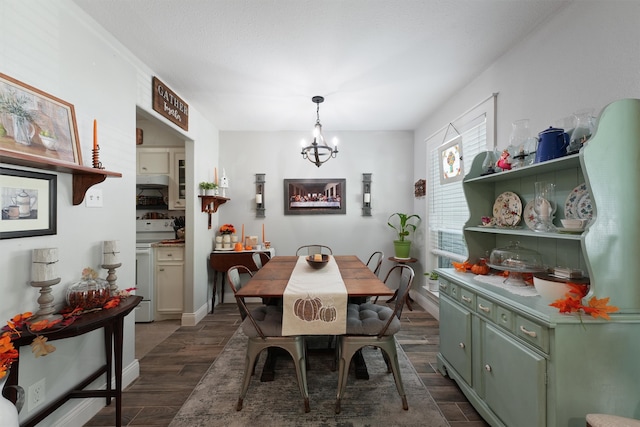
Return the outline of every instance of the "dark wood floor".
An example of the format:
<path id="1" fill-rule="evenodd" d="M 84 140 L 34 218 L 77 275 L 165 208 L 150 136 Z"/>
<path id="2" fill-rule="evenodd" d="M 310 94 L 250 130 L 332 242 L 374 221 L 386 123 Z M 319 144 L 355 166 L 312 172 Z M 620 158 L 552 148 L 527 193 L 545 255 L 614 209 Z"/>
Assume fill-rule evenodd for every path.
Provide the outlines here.
<path id="1" fill-rule="evenodd" d="M 194 327 L 178 327 L 175 321 L 168 325 L 158 322 L 136 326 L 136 340 L 146 353 L 140 360 L 140 376 L 123 393 L 123 426 L 167 426 L 240 324 L 240 318 L 236 304 L 223 304 L 216 307 L 215 314 L 209 315 Z M 436 357 L 439 345 L 438 322 L 415 303 L 412 311 L 404 310 L 402 318 L 403 325 L 397 339 L 413 364 L 430 393 L 451 426 L 470 427 L 484 427 L 488 426 L 477 413 L 454 382 L 436 372 Z M 114 404 L 103 409 L 84 426 L 114 426 Z M 176 332 L 169 332 L 159 338 L 154 329 L 160 330 L 168 327 Z M 140 357 L 138 347 L 135 354 Z M 151 340 L 158 345 L 149 344 Z"/>

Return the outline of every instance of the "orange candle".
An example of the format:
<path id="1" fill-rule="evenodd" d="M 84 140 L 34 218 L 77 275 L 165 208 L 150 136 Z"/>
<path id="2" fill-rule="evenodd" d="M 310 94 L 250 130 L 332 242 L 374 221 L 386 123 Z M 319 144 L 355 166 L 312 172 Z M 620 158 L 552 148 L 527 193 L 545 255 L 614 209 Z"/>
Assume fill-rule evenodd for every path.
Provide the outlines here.
<path id="1" fill-rule="evenodd" d="M 263 222 L 262 227 L 262 240 L 264 244 L 265 238 L 265 226 Z"/>
<path id="2" fill-rule="evenodd" d="M 214 182 L 217 186 L 218 182 L 218 177 L 217 168 L 218 167 L 214 168 Z"/>
<path id="3" fill-rule="evenodd" d="M 245 238 L 244 233 L 244 224 L 242 224 L 242 228 L 241 241 L 244 243 Z"/>
<path id="4" fill-rule="evenodd" d="M 93 128 L 93 149 L 96 150 L 98 149 L 97 130 L 97 120 L 94 119 Z"/>

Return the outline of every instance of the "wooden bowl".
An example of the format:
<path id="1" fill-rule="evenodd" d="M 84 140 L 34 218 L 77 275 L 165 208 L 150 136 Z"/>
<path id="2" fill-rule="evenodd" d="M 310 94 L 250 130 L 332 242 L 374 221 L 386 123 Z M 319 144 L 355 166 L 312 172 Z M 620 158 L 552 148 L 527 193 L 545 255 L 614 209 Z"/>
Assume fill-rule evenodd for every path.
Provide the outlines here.
<path id="1" fill-rule="evenodd" d="M 329 259 L 329 255 L 323 254 L 322 255 L 322 259 L 323 260 L 319 261 L 314 260 L 314 256 L 312 255 L 311 255 L 305 258 L 307 262 L 312 268 L 317 269 L 321 269 L 325 267 L 328 263 Z"/>

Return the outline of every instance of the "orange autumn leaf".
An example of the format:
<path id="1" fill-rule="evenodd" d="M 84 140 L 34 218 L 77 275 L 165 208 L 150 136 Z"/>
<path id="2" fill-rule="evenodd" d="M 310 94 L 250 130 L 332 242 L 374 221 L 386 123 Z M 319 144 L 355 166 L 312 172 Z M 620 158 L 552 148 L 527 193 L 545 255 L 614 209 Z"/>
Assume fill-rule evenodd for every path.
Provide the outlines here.
<path id="1" fill-rule="evenodd" d="M 563 299 L 559 299 L 548 305 L 558 308 L 561 313 L 571 313 L 577 311 L 581 308 L 581 302 L 579 298 L 575 298 L 571 296 L 567 296 L 567 297 Z"/>
<path id="2" fill-rule="evenodd" d="M 110 300 L 102 307 L 105 309 L 110 309 L 118 306 L 120 302 L 120 299 L 118 298 L 114 298 Z"/>
<path id="3" fill-rule="evenodd" d="M 568 293 L 574 296 L 579 298 L 583 298 L 587 294 L 588 290 L 588 287 L 582 284 L 578 284 L 570 282 L 565 283 L 568 285 L 570 289 Z"/>
<path id="4" fill-rule="evenodd" d="M 582 308 L 585 312 L 595 318 L 600 317 L 607 320 L 610 320 L 610 316 L 607 314 L 610 313 L 616 312 L 620 309 L 617 307 L 608 305 L 609 297 L 598 299 L 595 296 L 590 298 L 588 302 L 588 306 L 583 306 Z"/>
<path id="5" fill-rule="evenodd" d="M 45 356 L 55 351 L 56 350 L 55 346 L 46 343 L 47 338 L 42 336 L 37 336 L 31 344 L 32 351 L 36 358 L 41 356 Z"/>
<path id="6" fill-rule="evenodd" d="M 61 322 L 61 319 L 54 320 L 50 320 L 44 319 L 43 320 L 37 321 L 30 324 L 29 327 L 30 330 L 36 332 L 51 328 Z"/>
<path id="7" fill-rule="evenodd" d="M 471 268 L 473 265 L 467 261 L 462 262 L 464 263 L 455 262 L 451 262 L 454 267 L 456 271 L 465 272 L 466 272 L 471 269 Z"/>

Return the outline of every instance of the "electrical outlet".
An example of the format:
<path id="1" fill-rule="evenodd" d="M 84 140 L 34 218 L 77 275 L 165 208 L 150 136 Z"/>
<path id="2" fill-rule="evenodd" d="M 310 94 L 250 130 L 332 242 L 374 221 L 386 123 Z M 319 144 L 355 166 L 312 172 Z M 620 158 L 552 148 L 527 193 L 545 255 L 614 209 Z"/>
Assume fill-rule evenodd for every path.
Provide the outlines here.
<path id="1" fill-rule="evenodd" d="M 44 378 L 28 387 L 28 401 L 27 408 L 29 412 L 44 402 L 46 397 L 45 394 L 45 378 Z"/>
<path id="2" fill-rule="evenodd" d="M 99 208 L 103 207 L 103 198 L 102 189 L 91 188 L 86 191 L 85 198 L 85 203 L 86 207 Z"/>

